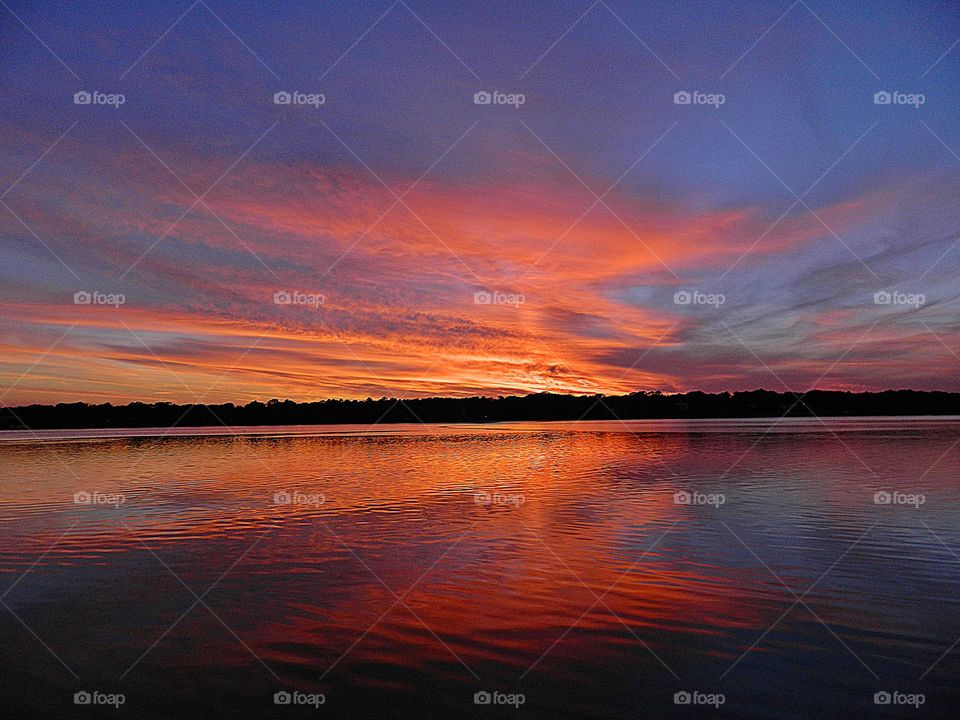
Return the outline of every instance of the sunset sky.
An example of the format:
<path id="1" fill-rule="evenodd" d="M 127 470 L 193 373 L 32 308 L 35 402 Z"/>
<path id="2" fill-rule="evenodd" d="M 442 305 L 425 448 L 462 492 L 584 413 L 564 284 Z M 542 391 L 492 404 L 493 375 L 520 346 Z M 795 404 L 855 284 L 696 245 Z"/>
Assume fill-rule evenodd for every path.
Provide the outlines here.
<path id="1" fill-rule="evenodd" d="M 26 2 L 0 2 L 0 394 L 3 405 L 67 401 L 246 401 L 257 399 L 664 390 L 960 388 L 960 15 L 955 2 L 710 1 L 404 2 Z M 323 104 L 275 104 L 280 91 L 323 96 Z M 523 104 L 475 103 L 483 91 L 522 95 Z M 676 92 L 699 92 L 700 103 L 676 104 Z M 79 91 L 100 93 L 101 102 L 75 103 Z M 285 292 L 316 303 L 278 303 Z"/>

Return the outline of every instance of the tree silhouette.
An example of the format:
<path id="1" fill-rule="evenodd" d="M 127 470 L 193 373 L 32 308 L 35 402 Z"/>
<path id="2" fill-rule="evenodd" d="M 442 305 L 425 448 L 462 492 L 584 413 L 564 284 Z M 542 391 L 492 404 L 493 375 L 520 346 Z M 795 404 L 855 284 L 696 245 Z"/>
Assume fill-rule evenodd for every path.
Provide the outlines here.
<path id="1" fill-rule="evenodd" d="M 240 407 L 232 403 L 209 405 L 133 402 L 126 405 L 71 403 L 0 408 L 0 430 L 71 428 L 176 427 L 336 424 L 413 423 L 484 423 L 506 421 L 557 421 L 674 418 L 741 418 L 760 417 L 960 415 L 960 393 L 901 390 L 867 393 L 816 390 L 801 394 L 758 390 L 742 392 L 664 394 L 659 391 L 643 391 L 621 396 L 538 394 L 519 396 L 397 399 L 389 398 L 358 400 L 335 399 L 302 403 L 286 400 L 254 401 Z"/>

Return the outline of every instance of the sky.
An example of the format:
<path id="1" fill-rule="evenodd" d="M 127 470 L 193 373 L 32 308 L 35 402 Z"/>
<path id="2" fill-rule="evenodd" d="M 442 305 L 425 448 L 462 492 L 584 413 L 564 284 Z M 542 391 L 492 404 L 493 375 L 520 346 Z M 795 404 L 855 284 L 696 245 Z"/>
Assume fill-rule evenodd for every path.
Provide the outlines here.
<path id="1" fill-rule="evenodd" d="M 900 388 L 960 390 L 960 14 L 954 2 L 885 1 L 459 2 L 424 0 L 361 2 L 0 2 L 0 404 L 81 401 L 247 402 L 251 400 L 488 395 L 540 392 L 591 393 Z"/>

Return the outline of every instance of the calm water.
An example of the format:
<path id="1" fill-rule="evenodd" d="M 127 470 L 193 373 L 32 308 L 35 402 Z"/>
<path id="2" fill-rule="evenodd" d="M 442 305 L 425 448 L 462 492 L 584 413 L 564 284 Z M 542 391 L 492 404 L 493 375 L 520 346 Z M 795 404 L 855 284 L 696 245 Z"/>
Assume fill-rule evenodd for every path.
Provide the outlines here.
<path id="1" fill-rule="evenodd" d="M 106 439 L 84 432 L 5 433 L 0 445 L 0 636 L 3 703 L 13 717 L 599 717 L 952 717 L 960 703 L 960 612 L 960 419 L 859 419 L 782 421 L 649 422 L 467 426 L 392 426 L 370 433 L 358 427 L 244 429 L 239 435 L 190 430 L 167 436 L 118 431 Z M 74 692 L 123 693 L 123 707 L 74 705 Z M 482 690 L 519 703 L 520 708 L 474 704 Z M 320 707 L 275 705 L 274 694 L 285 690 L 302 702 L 325 700 Z M 893 692 L 895 708 L 875 705 L 874 693 Z M 925 702 L 918 710 L 901 704 L 919 693 Z M 692 693 L 692 705 L 675 704 L 677 692 Z"/>

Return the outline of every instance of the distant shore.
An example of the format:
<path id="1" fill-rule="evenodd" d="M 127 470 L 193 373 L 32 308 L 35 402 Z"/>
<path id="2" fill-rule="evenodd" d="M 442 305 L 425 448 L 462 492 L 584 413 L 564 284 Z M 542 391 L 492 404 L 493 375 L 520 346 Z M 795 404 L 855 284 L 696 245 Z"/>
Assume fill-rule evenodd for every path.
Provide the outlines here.
<path id="1" fill-rule="evenodd" d="M 522 396 L 356 400 L 334 399 L 300 403 L 287 400 L 254 401 L 245 405 L 217 404 L 130 403 L 125 405 L 68 403 L 0 408 L 0 430 L 81 429 L 163 427 L 249 426 L 404 423 L 481 423 L 515 421 L 544 421 L 809 417 L 922 416 L 960 415 L 960 393 L 897 390 L 857 393 L 815 390 L 804 393 L 791 393 L 758 390 L 732 393 L 705 393 L 697 391 L 679 394 L 640 392 L 620 396 L 540 394 Z"/>

